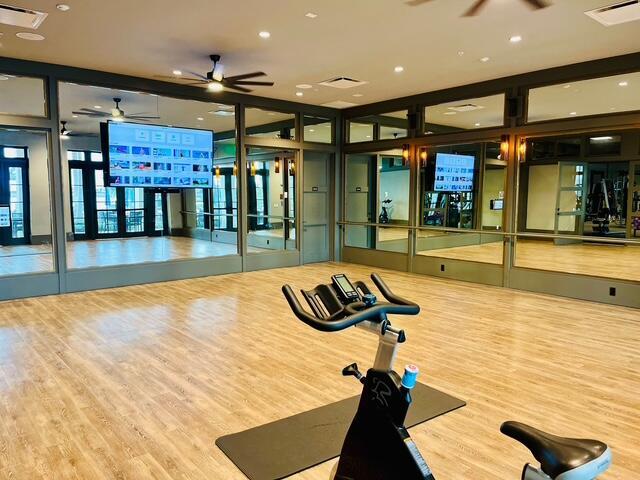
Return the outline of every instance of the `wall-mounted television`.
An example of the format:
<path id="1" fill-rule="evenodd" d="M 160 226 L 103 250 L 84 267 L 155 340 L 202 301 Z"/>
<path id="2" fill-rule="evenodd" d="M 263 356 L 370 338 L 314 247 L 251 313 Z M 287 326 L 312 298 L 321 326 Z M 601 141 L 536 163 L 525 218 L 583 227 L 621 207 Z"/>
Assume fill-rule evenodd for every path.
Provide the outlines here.
<path id="1" fill-rule="evenodd" d="M 475 156 L 443 153 L 437 153 L 436 157 L 434 191 L 453 192 L 473 192 L 475 165 Z"/>
<path id="2" fill-rule="evenodd" d="M 214 136 L 212 131 L 122 122 L 109 122 L 101 124 L 101 135 L 103 155 L 106 165 L 107 185 L 117 187 L 136 187 L 160 189 L 193 188 L 211 188 L 213 183 L 212 161 Z"/>

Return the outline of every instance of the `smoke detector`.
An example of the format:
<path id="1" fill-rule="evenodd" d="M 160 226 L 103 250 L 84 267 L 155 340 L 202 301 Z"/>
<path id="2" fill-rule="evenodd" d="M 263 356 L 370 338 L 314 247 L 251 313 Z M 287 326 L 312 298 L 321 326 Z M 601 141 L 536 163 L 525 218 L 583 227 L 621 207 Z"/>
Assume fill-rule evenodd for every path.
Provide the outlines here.
<path id="1" fill-rule="evenodd" d="M 369 82 L 356 80 L 346 77 L 337 77 L 318 83 L 321 85 L 334 88 L 343 89 L 353 88 L 367 84 Z"/>
<path id="2" fill-rule="evenodd" d="M 599 8 L 585 12 L 586 15 L 607 27 L 640 20 L 640 0 L 628 0 L 626 1 Z"/>
<path id="3" fill-rule="evenodd" d="M 48 15 L 48 13 L 8 5 L 0 4 L 0 23 L 3 24 L 22 28 L 37 29 L 44 21 Z"/>

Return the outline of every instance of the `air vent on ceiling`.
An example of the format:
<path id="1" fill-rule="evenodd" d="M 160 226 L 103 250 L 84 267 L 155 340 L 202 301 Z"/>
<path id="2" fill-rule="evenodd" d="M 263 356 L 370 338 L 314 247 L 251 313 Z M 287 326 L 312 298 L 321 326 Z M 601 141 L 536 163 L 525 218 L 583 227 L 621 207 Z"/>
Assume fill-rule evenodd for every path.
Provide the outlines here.
<path id="1" fill-rule="evenodd" d="M 47 13 L 8 5 L 0 4 L 0 23 L 12 26 L 23 28 L 37 29 L 41 25 L 48 15 Z"/>
<path id="2" fill-rule="evenodd" d="M 448 109 L 457 112 L 467 112 L 482 109 L 485 107 L 473 104 L 462 104 L 460 105 L 448 107 Z"/>
<path id="3" fill-rule="evenodd" d="M 318 83 L 324 86 L 342 89 L 346 89 L 361 86 L 367 83 L 366 81 L 362 81 L 356 80 L 346 77 L 338 77 L 331 79 Z"/>
<path id="4" fill-rule="evenodd" d="M 585 14 L 605 26 L 612 26 L 633 21 L 640 20 L 640 0 L 629 0 L 622 2 L 592 10 L 585 12 Z"/>
<path id="5" fill-rule="evenodd" d="M 358 105 L 355 103 L 353 103 L 340 100 L 336 100 L 338 101 L 334 101 L 322 104 L 322 106 L 339 109 L 352 107 Z"/>

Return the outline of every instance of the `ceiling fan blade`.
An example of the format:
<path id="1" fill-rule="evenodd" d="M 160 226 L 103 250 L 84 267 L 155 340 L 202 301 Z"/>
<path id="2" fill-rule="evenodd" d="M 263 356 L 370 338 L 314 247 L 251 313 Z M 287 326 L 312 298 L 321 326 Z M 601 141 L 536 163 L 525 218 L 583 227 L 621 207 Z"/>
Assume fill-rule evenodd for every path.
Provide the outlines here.
<path id="1" fill-rule="evenodd" d="M 410 1 L 406 1 L 405 3 L 410 6 L 419 6 L 425 3 L 427 3 L 431 1 L 432 0 L 408 0 Z"/>
<path id="2" fill-rule="evenodd" d="M 129 119 L 144 120 L 149 119 L 147 120 L 155 119 L 159 119 L 162 117 L 156 116 L 148 116 L 130 115 L 126 115 L 125 118 Z"/>
<path id="3" fill-rule="evenodd" d="M 225 89 L 235 90 L 240 92 L 247 93 L 251 92 L 252 90 L 249 89 L 244 87 L 233 84 L 227 84 L 225 83 L 224 85 Z"/>
<path id="4" fill-rule="evenodd" d="M 469 17 L 477 15 L 480 11 L 485 5 L 487 1 L 488 0 L 478 0 L 462 15 L 465 17 Z"/>
<path id="5" fill-rule="evenodd" d="M 86 108 L 81 108 L 79 113 L 82 114 L 91 114 L 101 116 L 108 116 L 111 114 L 105 113 L 107 112 Z"/>
<path id="6" fill-rule="evenodd" d="M 110 115 L 105 115 L 100 112 L 100 114 L 80 111 L 74 111 L 73 114 L 76 115 L 91 117 L 96 118 L 103 118 Z"/>
<path id="7" fill-rule="evenodd" d="M 197 78 L 205 81 L 209 81 L 209 79 L 207 77 L 207 76 L 200 74 L 196 72 L 185 70 L 185 72 L 190 74 Z"/>
<path id="8" fill-rule="evenodd" d="M 205 78 L 206 79 L 194 78 L 187 77 L 167 76 L 154 76 L 154 78 L 165 80 L 174 81 L 186 81 L 204 83 L 209 81 Z"/>
<path id="9" fill-rule="evenodd" d="M 251 72 L 253 73 L 248 73 L 239 75 L 224 77 L 224 80 L 229 81 L 234 81 L 246 79 L 263 76 L 266 76 L 267 74 L 263 72 Z"/>
<path id="10" fill-rule="evenodd" d="M 540 0 L 524 0 L 530 6 L 535 9 L 542 9 L 548 7 L 549 5 L 546 1 Z"/>
<path id="11" fill-rule="evenodd" d="M 240 80 L 242 81 L 234 81 L 230 82 L 230 85 L 243 85 L 262 86 L 273 86 L 275 82 L 263 81 L 244 81 Z M 222 83 L 226 85 L 226 81 Z"/>

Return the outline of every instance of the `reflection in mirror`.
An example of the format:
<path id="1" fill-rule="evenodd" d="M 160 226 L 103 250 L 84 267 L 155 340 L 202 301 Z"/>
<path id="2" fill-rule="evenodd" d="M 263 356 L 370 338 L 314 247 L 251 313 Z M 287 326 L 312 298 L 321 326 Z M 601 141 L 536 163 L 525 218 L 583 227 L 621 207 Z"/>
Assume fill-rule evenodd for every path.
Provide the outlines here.
<path id="1" fill-rule="evenodd" d="M 329 144 L 333 143 L 332 120 L 325 118 L 308 115 L 303 115 L 304 125 L 304 141 L 308 142 L 323 143 Z"/>
<path id="2" fill-rule="evenodd" d="M 0 72 L 0 114 L 23 115 L 29 116 L 44 117 L 46 114 L 46 109 L 44 85 L 44 80 L 39 78 L 26 77 L 7 74 Z"/>
<path id="3" fill-rule="evenodd" d="M 557 119 L 640 110 L 640 72 L 626 74 L 535 88 L 529 91 L 528 110 L 528 122 L 534 122 Z"/>
<path id="4" fill-rule="evenodd" d="M 505 94 L 499 94 L 486 97 L 467 99 L 427 106 L 424 111 L 425 121 L 424 134 L 441 134 L 481 128 L 504 126 Z"/>
<path id="5" fill-rule="evenodd" d="M 295 120 L 296 116 L 294 113 L 290 113 L 266 110 L 257 108 L 247 107 L 245 110 L 245 132 L 247 136 L 251 136 L 265 138 L 291 140 L 296 140 Z"/>
<path id="6" fill-rule="evenodd" d="M 503 259 L 503 247 L 502 236 L 491 232 L 501 231 L 505 199 L 506 161 L 502 159 L 499 142 L 482 143 L 429 148 L 425 159 L 421 160 L 420 176 L 421 226 L 431 228 L 418 231 L 416 249 L 418 255 L 500 264 Z M 460 232 L 438 230 L 437 227 L 460 230 Z M 464 230 L 481 230 L 466 234 Z"/>
<path id="7" fill-rule="evenodd" d="M 346 230 L 345 243 L 349 246 L 407 253 L 408 237 L 408 230 L 395 227 L 408 224 L 409 212 L 410 164 L 403 159 L 401 148 L 392 150 L 362 154 L 349 154 L 346 163 L 346 220 L 353 222 L 375 223 L 389 225 L 376 227 L 352 225 Z"/>
<path id="8" fill-rule="evenodd" d="M 247 223 L 248 227 L 247 248 L 249 253 L 258 253 L 273 250 L 293 250 L 297 249 L 296 230 L 296 156 L 295 152 L 281 149 L 251 148 L 247 150 L 247 194 L 248 206 Z"/>
<path id="9" fill-rule="evenodd" d="M 237 254 L 237 191 L 235 125 L 235 107 L 221 104 L 178 99 L 136 92 L 65 83 L 60 83 L 60 109 L 65 131 L 60 135 L 64 175 L 64 193 L 68 267 L 73 269 Z M 101 132 L 101 124 L 109 125 L 107 135 Z"/>
<path id="10" fill-rule="evenodd" d="M 568 137 L 550 137 L 527 140 L 526 161 L 519 165 L 519 193 L 518 231 L 562 235 L 562 237 L 546 239 L 519 237 L 517 242 L 515 266 L 631 280 L 640 280 L 640 246 L 607 243 L 607 239 L 633 239 L 633 177 L 637 160 L 637 148 L 640 132 L 629 131 L 622 134 L 597 133 Z M 620 152 L 631 152 L 627 156 Z M 544 145 L 543 149 L 535 146 Z M 565 154 L 570 149 L 571 155 Z"/>
<path id="11" fill-rule="evenodd" d="M 355 143 L 376 140 L 384 140 L 389 139 L 404 138 L 408 136 L 408 119 L 406 110 L 360 117 L 348 121 L 348 135 L 349 143 Z"/>
<path id="12" fill-rule="evenodd" d="M 13 129 L 0 129 L 0 276 L 4 276 L 20 274 L 50 272 L 54 270 L 52 245 L 52 233 L 47 134 L 39 132 Z"/>

